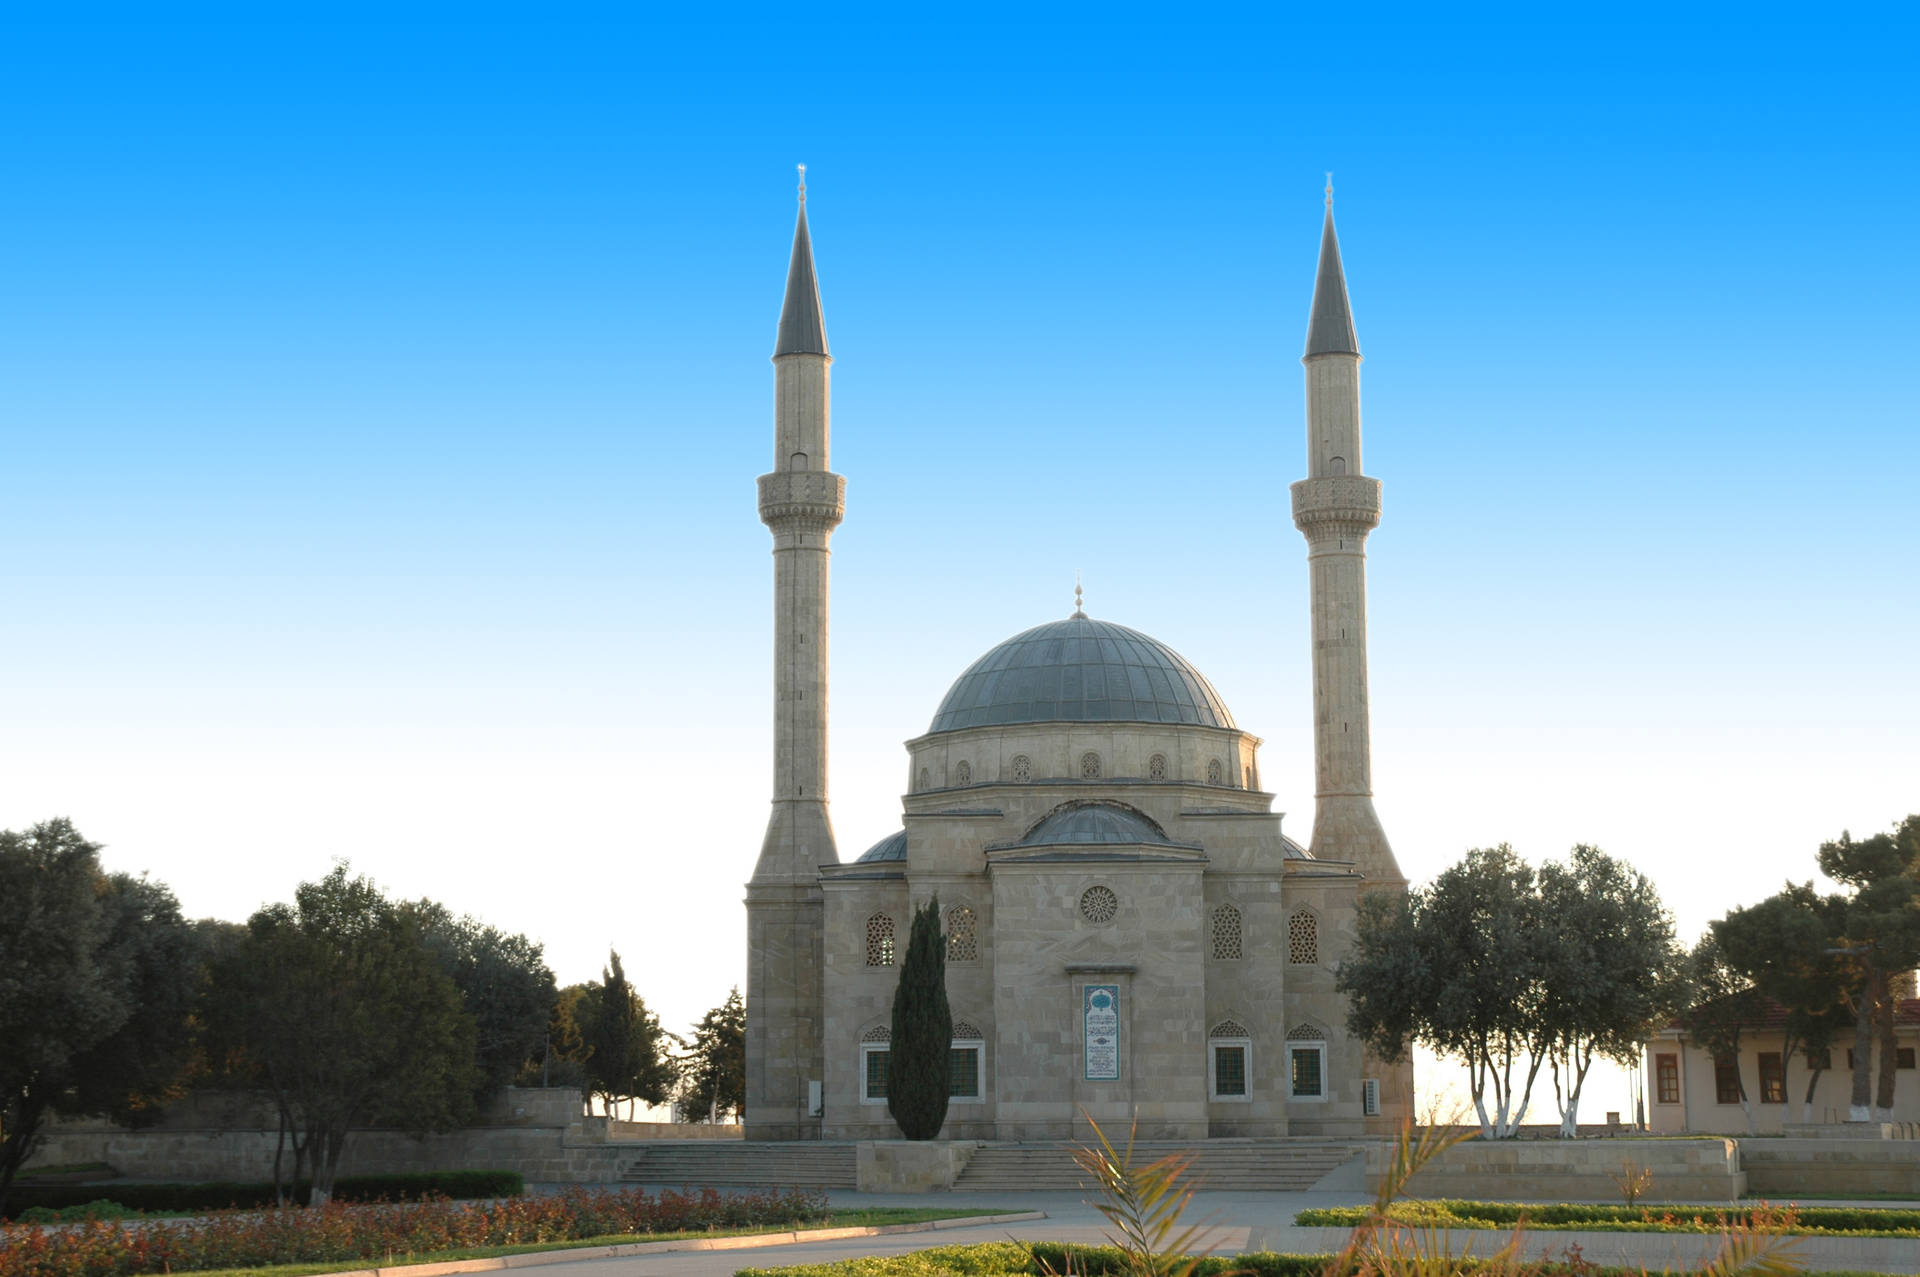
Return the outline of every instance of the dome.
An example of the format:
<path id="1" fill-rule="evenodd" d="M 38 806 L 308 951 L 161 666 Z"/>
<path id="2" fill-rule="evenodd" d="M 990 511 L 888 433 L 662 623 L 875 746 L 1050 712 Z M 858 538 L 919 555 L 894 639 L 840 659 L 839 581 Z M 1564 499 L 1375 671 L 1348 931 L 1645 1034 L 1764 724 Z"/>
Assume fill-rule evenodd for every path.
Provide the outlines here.
<path id="1" fill-rule="evenodd" d="M 1126 627 L 1080 615 L 1042 625 L 1012 637 L 987 652 L 960 675 L 939 706 L 929 731 L 934 733 L 997 725 L 1045 722 L 1139 722 L 1188 724 L 1225 728 L 1236 726 L 1227 707 L 1206 679 L 1180 655 L 1153 638 Z"/>
<path id="2" fill-rule="evenodd" d="M 881 840 L 859 857 L 857 863 L 874 863 L 906 860 L 907 842 L 906 830 L 902 829 Z"/>
<path id="3" fill-rule="evenodd" d="M 1129 808 L 1113 804 L 1092 803 L 1067 805 L 1053 812 L 1021 838 L 1018 845 L 1031 847 L 1067 844 L 1148 844 L 1171 845 L 1165 833 L 1146 816 Z"/>

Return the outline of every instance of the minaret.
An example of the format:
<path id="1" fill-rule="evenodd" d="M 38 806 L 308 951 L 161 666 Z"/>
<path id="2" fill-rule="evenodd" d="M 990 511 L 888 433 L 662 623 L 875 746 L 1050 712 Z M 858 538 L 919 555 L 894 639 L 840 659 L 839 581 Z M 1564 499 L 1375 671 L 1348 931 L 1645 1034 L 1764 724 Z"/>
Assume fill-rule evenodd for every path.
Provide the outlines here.
<path id="1" fill-rule="evenodd" d="M 1379 520 L 1381 482 L 1362 474 L 1359 354 L 1332 214 L 1332 187 L 1329 181 L 1319 261 L 1304 355 L 1309 477 L 1291 486 L 1294 521 L 1308 541 L 1311 592 L 1316 778 L 1316 808 L 1310 850 L 1318 858 L 1353 861 L 1370 884 L 1405 884 L 1374 808 L 1371 789 L 1364 545 Z"/>
<path id="2" fill-rule="evenodd" d="M 829 370 L 831 363 L 816 280 L 805 207 L 804 169 L 801 165 L 800 204 L 775 351 L 774 471 L 758 479 L 758 509 L 774 540 L 774 754 L 772 812 L 747 895 L 748 925 L 746 1135 L 749 1139 L 817 1138 L 816 1095 L 823 1077 L 821 984 L 823 907 L 818 868 L 838 861 L 828 813 L 827 767 L 829 540 L 843 516 L 845 479 L 829 471 Z"/>

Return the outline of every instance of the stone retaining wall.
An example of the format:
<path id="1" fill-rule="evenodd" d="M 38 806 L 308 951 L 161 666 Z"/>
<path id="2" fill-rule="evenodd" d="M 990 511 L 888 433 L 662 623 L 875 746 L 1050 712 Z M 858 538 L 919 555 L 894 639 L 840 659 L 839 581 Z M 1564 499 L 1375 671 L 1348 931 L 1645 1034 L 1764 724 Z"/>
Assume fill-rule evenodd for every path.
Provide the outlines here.
<path id="1" fill-rule="evenodd" d="M 1522 1201 L 1621 1201 L 1623 1193 L 1615 1177 L 1624 1177 L 1626 1164 L 1651 1170 L 1654 1177 L 1644 1197 L 1651 1201 L 1735 1201 L 1748 1189 L 1737 1142 L 1726 1138 L 1674 1140 L 1628 1139 L 1577 1141 L 1469 1140 L 1448 1150 L 1409 1182 L 1408 1196 Z M 1367 1152 L 1367 1190 L 1375 1191 L 1393 1156 L 1391 1143 L 1371 1143 Z"/>
<path id="2" fill-rule="evenodd" d="M 1748 1173 L 1748 1192 L 1772 1199 L 1786 1199 L 1803 1194 L 1830 1196 L 1861 1196 L 1886 1193 L 1920 1200 L 1920 1141 L 1847 1138 L 1772 1138 L 1741 1141 L 1741 1163 Z"/>

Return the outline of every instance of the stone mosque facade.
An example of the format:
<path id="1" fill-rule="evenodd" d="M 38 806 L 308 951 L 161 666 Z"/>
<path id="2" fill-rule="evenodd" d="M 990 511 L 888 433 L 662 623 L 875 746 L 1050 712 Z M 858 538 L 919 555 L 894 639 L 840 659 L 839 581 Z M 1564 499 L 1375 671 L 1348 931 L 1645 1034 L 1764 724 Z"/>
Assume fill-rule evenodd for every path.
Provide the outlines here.
<path id="1" fill-rule="evenodd" d="M 749 927 L 746 1136 L 754 1140 L 896 1138 L 885 1104 L 891 1006 L 913 910 L 937 895 L 943 916 L 954 1035 L 947 1139 L 1041 1140 L 1083 1137 L 1082 1112 L 1111 1128 L 1135 1118 L 1144 1139 L 1353 1134 L 1389 1132 L 1412 1110 L 1412 1068 L 1375 1061 L 1345 1029 L 1345 1002 L 1333 982 L 1362 891 L 1405 887 L 1371 801 L 1363 545 L 1380 514 L 1380 483 L 1362 471 L 1357 344 L 1328 195 L 1305 351 L 1308 476 L 1291 487 L 1293 519 L 1308 542 L 1316 775 L 1314 827 L 1306 847 L 1287 836 L 1259 768 L 1259 738 L 1242 729 L 1207 678 L 1171 648 L 1134 628 L 1076 611 L 1000 641 L 958 676 L 923 732 L 909 740 L 901 829 L 858 857 L 840 859 L 827 815 L 829 537 L 844 515 L 845 479 L 829 469 L 830 366 L 803 187 L 775 353 L 775 467 L 759 479 L 759 513 L 775 539 L 775 728 L 773 813 L 746 897 Z"/>

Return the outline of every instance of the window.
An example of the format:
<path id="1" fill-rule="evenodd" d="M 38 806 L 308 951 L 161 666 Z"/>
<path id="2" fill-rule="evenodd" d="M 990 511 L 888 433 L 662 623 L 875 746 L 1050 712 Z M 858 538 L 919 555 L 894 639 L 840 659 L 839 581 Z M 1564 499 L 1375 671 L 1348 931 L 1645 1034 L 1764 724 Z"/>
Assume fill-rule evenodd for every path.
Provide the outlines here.
<path id="1" fill-rule="evenodd" d="M 978 1028 L 964 1020 L 956 1020 L 953 1024 L 950 1048 L 950 1071 L 949 1100 L 976 1101 L 983 1099 L 983 1074 L 984 1036 Z"/>
<path id="2" fill-rule="evenodd" d="M 974 911 L 963 905 L 951 908 L 947 914 L 947 961 L 952 962 L 972 962 L 978 960 L 977 922 Z"/>
<path id="3" fill-rule="evenodd" d="M 1010 764 L 1010 771 L 1012 780 L 1017 783 L 1025 783 L 1031 780 L 1031 764 L 1028 756 L 1021 754 L 1013 757 Z"/>
<path id="4" fill-rule="evenodd" d="M 892 918 L 885 914 L 875 914 L 868 918 L 866 932 L 866 965 L 870 967 L 885 967 L 894 965 L 895 926 Z"/>
<path id="5" fill-rule="evenodd" d="M 924 791 L 931 787 L 931 783 L 930 772 L 926 767 L 919 768 L 917 790 Z"/>
<path id="6" fill-rule="evenodd" d="M 1362 1086 L 1363 1116 L 1378 1116 L 1380 1112 L 1380 1084 L 1378 1079 L 1372 1078 L 1363 1079 Z"/>
<path id="7" fill-rule="evenodd" d="M 886 1026 L 878 1026 L 869 1030 L 863 1035 L 860 1046 L 861 1056 L 861 1102 L 869 1104 L 885 1104 L 887 1096 L 887 1084 L 890 1061 L 890 1029 Z"/>
<path id="8" fill-rule="evenodd" d="M 1289 963 L 1296 965 L 1317 965 L 1317 920 L 1314 914 L 1304 908 L 1292 914 L 1289 920 Z"/>
<path id="9" fill-rule="evenodd" d="M 1296 1101 L 1323 1101 L 1326 1097 L 1326 1044 L 1323 1031 L 1313 1026 L 1301 1025 L 1290 1030 L 1287 1036 L 1290 1098 Z"/>
<path id="10" fill-rule="evenodd" d="M 1912 1047 L 1898 1047 L 1896 1051 L 1896 1069 L 1914 1069 L 1916 1065 L 1916 1049 Z"/>
<path id="11" fill-rule="evenodd" d="M 1655 1056 L 1656 1082 L 1656 1098 L 1658 1103 L 1675 1104 L 1680 1103 L 1680 1086 L 1677 1054 L 1663 1053 Z"/>
<path id="12" fill-rule="evenodd" d="M 1157 753 L 1151 756 L 1148 766 L 1148 779 L 1152 781 L 1164 781 L 1167 777 L 1167 761 L 1164 755 Z"/>
<path id="13" fill-rule="evenodd" d="M 1254 788 L 1253 779 L 1253 770 L 1250 764 L 1244 769 L 1245 779 L 1245 787 L 1250 790 Z"/>
<path id="14" fill-rule="evenodd" d="M 1240 911 L 1231 904 L 1224 904 L 1211 911 L 1211 949 L 1213 959 L 1221 961 L 1238 961 L 1242 956 L 1242 923 Z"/>
<path id="15" fill-rule="evenodd" d="M 1239 1022 L 1229 1019 L 1214 1025 L 1208 1035 L 1208 1083 L 1210 1100 L 1243 1101 L 1249 1098 L 1249 1082 L 1251 1042 L 1248 1030 Z"/>
<path id="16" fill-rule="evenodd" d="M 1217 785 L 1222 783 L 1223 774 L 1223 765 L 1218 758 L 1209 760 L 1206 771 L 1207 783 Z"/>
<path id="17" fill-rule="evenodd" d="M 1780 1052 L 1759 1053 L 1760 1102 L 1772 1104 L 1784 1104 L 1786 1100 L 1783 1058 Z"/>
<path id="18" fill-rule="evenodd" d="M 1110 923 L 1117 914 L 1117 896 L 1108 886 L 1096 885 L 1083 892 L 1079 904 L 1079 912 L 1086 921 L 1098 925 Z"/>
<path id="19" fill-rule="evenodd" d="M 969 762 L 963 760 L 956 765 L 955 774 L 955 783 L 962 786 L 971 784 L 971 771 Z"/>
<path id="20" fill-rule="evenodd" d="M 1721 1056 L 1714 1059 L 1716 1094 L 1717 1102 L 1723 1104 L 1739 1104 L 1742 1100 L 1743 1090 L 1739 1076 L 1737 1061 L 1734 1057 Z"/>
<path id="21" fill-rule="evenodd" d="M 1082 779 L 1098 779 L 1101 775 L 1101 761 L 1098 754 L 1090 751 L 1084 754 L 1080 761 L 1080 774 Z"/>
<path id="22" fill-rule="evenodd" d="M 1810 1050 L 1803 1052 L 1809 1069 L 1815 1071 L 1823 1071 L 1828 1070 L 1832 1067 L 1830 1050 L 1824 1050 L 1814 1051 Z"/>

